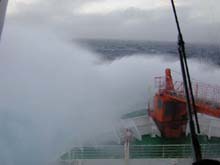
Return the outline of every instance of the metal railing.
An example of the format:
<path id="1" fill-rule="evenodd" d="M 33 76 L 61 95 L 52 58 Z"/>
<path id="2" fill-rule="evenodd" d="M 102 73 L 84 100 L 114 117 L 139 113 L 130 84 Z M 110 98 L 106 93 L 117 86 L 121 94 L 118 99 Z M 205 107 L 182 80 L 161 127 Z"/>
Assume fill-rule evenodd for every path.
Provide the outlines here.
<path id="1" fill-rule="evenodd" d="M 175 145 L 131 145 L 129 149 L 130 160 L 131 159 L 152 159 L 159 158 L 163 159 L 176 158 L 191 158 L 192 156 L 191 144 L 177 144 Z M 89 147 L 74 147 L 71 151 L 67 152 L 61 156 L 61 160 L 67 160 L 88 159 L 124 159 L 125 152 L 124 147 L 123 145 L 99 145 L 101 146 Z M 201 146 L 203 158 L 220 158 L 220 144 L 202 144 Z"/>
<path id="2" fill-rule="evenodd" d="M 220 108 L 220 86 L 216 85 L 212 85 L 200 82 L 194 81 L 192 81 L 192 87 L 194 96 L 197 103 L 210 104 L 211 104 L 217 108 Z M 179 96 L 180 97 L 185 97 L 184 91 L 184 87 L 183 82 L 179 81 L 175 81 L 174 84 L 174 91 L 170 91 L 171 93 L 172 94 L 175 90 L 175 94 Z M 165 77 L 161 76 L 162 77 L 155 77 L 155 83 L 156 87 L 160 93 L 161 92 L 165 90 L 166 86 Z"/>

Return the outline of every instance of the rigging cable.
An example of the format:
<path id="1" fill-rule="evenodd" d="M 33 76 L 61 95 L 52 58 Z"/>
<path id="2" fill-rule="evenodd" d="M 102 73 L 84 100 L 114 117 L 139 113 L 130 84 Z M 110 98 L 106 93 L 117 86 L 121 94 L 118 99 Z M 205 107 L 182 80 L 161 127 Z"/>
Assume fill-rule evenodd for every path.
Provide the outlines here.
<path id="1" fill-rule="evenodd" d="M 178 49 L 180 61 L 181 68 L 184 86 L 186 98 L 187 106 L 189 121 L 190 130 L 191 134 L 190 135 L 192 143 L 193 155 L 194 161 L 196 162 L 201 160 L 202 159 L 201 152 L 200 144 L 199 144 L 195 128 L 193 117 L 193 113 L 194 111 L 196 121 L 197 131 L 200 132 L 198 120 L 195 103 L 194 97 L 193 95 L 191 82 L 187 62 L 185 49 L 185 45 L 181 31 L 178 19 L 174 2 L 174 0 L 171 0 L 172 7 L 176 23 L 178 32 Z"/>

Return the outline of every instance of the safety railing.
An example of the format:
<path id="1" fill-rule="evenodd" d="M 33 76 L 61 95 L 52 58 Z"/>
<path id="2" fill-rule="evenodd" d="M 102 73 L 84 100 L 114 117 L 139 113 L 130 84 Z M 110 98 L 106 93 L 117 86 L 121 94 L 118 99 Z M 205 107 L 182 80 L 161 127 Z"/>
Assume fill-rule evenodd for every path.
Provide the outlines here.
<path id="1" fill-rule="evenodd" d="M 131 145 L 129 149 L 129 158 L 132 159 L 152 159 L 159 158 L 163 159 L 176 158 L 192 158 L 192 154 L 191 145 L 189 144 L 179 144 L 177 145 Z M 89 159 L 124 159 L 125 152 L 124 147 L 123 145 L 104 145 L 106 146 L 84 147 L 75 147 L 70 151 L 66 153 L 61 156 L 61 160 L 68 160 Z M 202 144 L 201 146 L 203 158 L 220 158 L 220 144 Z"/>
<path id="2" fill-rule="evenodd" d="M 217 108 L 220 108 L 220 86 L 216 85 L 212 85 L 200 82 L 192 81 L 192 87 L 194 96 L 197 103 L 210 104 L 211 104 Z M 174 94 L 179 97 L 185 97 L 184 91 L 184 87 L 183 82 L 179 81 L 175 81 L 174 84 L 174 90 L 170 91 L 166 90 L 166 92 L 170 92 L 171 95 Z M 155 85 L 159 92 L 163 92 L 166 87 L 165 77 L 155 77 Z"/>
<path id="3" fill-rule="evenodd" d="M 72 159 L 70 160 L 77 159 L 122 159 L 124 156 L 124 147 L 121 145 L 98 145 L 100 146 L 80 147 L 74 147 L 73 149 L 66 153 L 61 156 L 62 161 L 63 160 L 65 160 Z"/>

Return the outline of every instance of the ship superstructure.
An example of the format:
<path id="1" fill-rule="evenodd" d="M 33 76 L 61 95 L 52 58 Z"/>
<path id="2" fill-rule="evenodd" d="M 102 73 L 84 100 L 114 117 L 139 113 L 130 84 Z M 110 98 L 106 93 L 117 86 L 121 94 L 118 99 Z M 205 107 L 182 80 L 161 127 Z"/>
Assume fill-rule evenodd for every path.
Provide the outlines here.
<path id="1" fill-rule="evenodd" d="M 192 162 L 192 150 L 190 134 L 188 123 L 188 118 L 186 108 L 186 103 L 184 97 L 183 83 L 179 81 L 173 82 L 171 71 L 170 69 L 165 69 L 165 77 L 155 77 L 155 81 L 157 86 L 157 90 L 155 94 L 152 107 L 148 104 L 147 108 L 136 111 L 123 115 L 112 133 L 118 138 L 114 142 L 99 145 L 98 144 L 89 146 L 73 147 L 70 151 L 65 153 L 60 157 L 59 161 L 64 164 L 70 162 L 74 163 L 93 164 L 102 162 L 106 162 L 120 164 L 128 163 L 137 165 L 145 163 L 156 164 L 186 164 Z M 198 137 L 201 148 L 203 158 L 209 158 L 220 159 L 220 121 L 219 116 L 220 112 L 218 104 L 218 87 L 196 82 L 194 82 L 193 87 L 195 95 L 196 105 L 201 132 Z M 133 134 L 133 139 L 128 146 L 125 142 L 125 134 L 126 130 L 130 130 Z"/>
<path id="2" fill-rule="evenodd" d="M 154 106 L 153 110 L 149 110 L 149 115 L 153 118 L 159 129 L 162 135 L 162 136 L 170 138 L 178 138 L 186 135 L 186 131 L 188 118 L 187 115 L 185 94 L 184 92 L 183 83 L 179 81 L 173 82 L 171 71 L 170 69 L 165 69 L 165 77 L 156 77 L 155 80 L 158 90 L 154 97 Z M 198 82 L 193 82 L 192 85 L 195 99 L 196 111 L 199 113 L 216 118 L 220 118 L 220 87 L 202 83 Z"/>

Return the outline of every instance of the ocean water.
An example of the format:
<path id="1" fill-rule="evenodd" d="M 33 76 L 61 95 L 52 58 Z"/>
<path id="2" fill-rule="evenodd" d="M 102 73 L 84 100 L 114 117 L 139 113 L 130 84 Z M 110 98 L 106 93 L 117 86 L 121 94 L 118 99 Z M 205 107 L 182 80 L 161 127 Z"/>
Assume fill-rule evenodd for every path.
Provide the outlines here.
<path id="1" fill-rule="evenodd" d="M 2 40 L 1 49 L 1 85 L 2 89 L 0 102 L 1 106 L 0 113 L 0 129 L 3 136 L 0 136 L 0 164 L 9 165 L 16 164 L 33 165 L 46 164 L 45 162 L 56 160 L 62 153 L 67 151 L 75 145 L 83 144 L 83 142 L 89 139 L 95 138 L 101 134 L 112 130 L 113 125 L 120 116 L 125 113 L 142 108 L 145 108 L 149 98 L 154 95 L 154 77 L 162 75 L 166 66 L 178 70 L 179 64 L 178 60 L 177 45 L 175 42 L 158 42 L 136 41 L 106 40 L 80 40 L 68 43 L 61 41 L 55 37 L 36 33 L 27 30 L 18 32 L 7 30 L 6 33 L 8 37 Z M 186 43 L 187 53 L 193 76 L 200 76 L 197 78 L 205 81 L 209 81 L 219 84 L 220 66 L 220 49 L 218 45 L 193 44 Z M 202 70 L 204 74 L 198 74 Z M 39 45 L 36 41 L 41 41 Z M 98 56 L 99 63 L 96 62 Z M 211 69 L 214 65 L 215 70 Z"/>
<path id="2" fill-rule="evenodd" d="M 99 54 L 100 57 L 104 60 L 111 61 L 124 57 L 136 55 L 149 56 L 159 56 L 157 55 L 178 58 L 178 50 L 177 43 L 175 42 L 170 42 L 136 41 L 114 40 L 97 40 L 93 39 L 95 40 L 80 40 L 78 41 L 81 45 L 89 47 L 90 49 Z M 190 58 L 194 58 L 202 62 L 209 62 L 218 65 L 220 65 L 220 45 L 216 44 L 195 44 L 185 43 L 187 56 L 190 60 Z"/>

